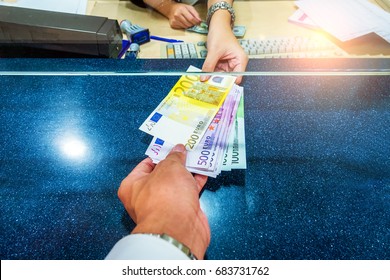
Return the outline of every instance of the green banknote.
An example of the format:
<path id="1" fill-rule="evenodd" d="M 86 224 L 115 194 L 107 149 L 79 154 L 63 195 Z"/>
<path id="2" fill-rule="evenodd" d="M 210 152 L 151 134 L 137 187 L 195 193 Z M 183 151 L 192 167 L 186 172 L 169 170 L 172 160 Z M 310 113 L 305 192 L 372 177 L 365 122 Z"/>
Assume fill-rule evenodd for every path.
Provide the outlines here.
<path id="1" fill-rule="evenodd" d="M 228 143 L 227 149 L 226 149 L 222 166 L 222 171 L 229 171 L 233 169 L 246 169 L 246 155 L 245 132 L 244 107 L 244 96 L 242 96 L 240 101 L 233 125 L 233 130 L 229 138 Z"/>
<path id="2" fill-rule="evenodd" d="M 199 25 L 195 25 L 185 30 L 192 32 L 195 32 L 201 34 L 208 34 L 208 26 L 206 22 L 201 22 Z M 234 26 L 233 28 L 233 32 L 236 37 L 240 38 L 244 36 L 246 31 L 246 27 L 244 26 Z"/>

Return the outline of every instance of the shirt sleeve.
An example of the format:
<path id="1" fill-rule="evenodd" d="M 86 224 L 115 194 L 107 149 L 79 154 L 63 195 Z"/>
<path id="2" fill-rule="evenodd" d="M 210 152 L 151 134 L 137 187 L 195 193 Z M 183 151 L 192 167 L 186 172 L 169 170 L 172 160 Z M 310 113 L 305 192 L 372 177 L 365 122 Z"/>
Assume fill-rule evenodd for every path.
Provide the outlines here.
<path id="1" fill-rule="evenodd" d="M 156 236 L 145 234 L 130 234 L 117 242 L 106 257 L 105 260 L 190 260 L 190 258 L 178 248 L 166 241 Z"/>

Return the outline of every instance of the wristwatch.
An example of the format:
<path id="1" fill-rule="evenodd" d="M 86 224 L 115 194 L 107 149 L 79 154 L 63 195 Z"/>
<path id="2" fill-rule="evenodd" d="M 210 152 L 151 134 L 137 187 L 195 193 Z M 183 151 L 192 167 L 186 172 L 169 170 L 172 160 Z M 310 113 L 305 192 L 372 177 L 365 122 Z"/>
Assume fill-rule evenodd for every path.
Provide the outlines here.
<path id="1" fill-rule="evenodd" d="M 193 254 L 189 248 L 180 242 L 168 235 L 164 233 L 165 234 L 149 234 L 152 236 L 158 237 L 168 242 L 173 245 L 185 254 L 189 259 L 193 260 L 197 260 L 196 256 L 194 255 Z"/>
<path id="2" fill-rule="evenodd" d="M 222 1 L 220 2 L 214 3 L 208 10 L 206 22 L 208 26 L 210 26 L 210 22 L 212 17 L 215 12 L 221 9 L 226 10 L 230 13 L 231 17 L 231 28 L 235 27 L 234 26 L 235 18 L 235 13 L 233 7 L 228 3 L 224 1 Z"/>

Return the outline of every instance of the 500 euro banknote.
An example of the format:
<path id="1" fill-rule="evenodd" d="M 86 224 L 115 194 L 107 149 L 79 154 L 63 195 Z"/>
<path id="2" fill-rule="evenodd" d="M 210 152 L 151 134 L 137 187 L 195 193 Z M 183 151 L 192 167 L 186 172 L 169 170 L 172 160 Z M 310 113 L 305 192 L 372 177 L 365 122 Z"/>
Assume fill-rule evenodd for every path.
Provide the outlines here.
<path id="1" fill-rule="evenodd" d="M 235 117 L 237 109 L 242 93 L 242 87 L 235 85 L 226 99 L 224 105 L 220 108 L 225 110 L 223 110 L 221 118 L 215 122 L 215 118 L 212 122 L 201 141 L 195 150 L 190 152 L 190 155 L 187 159 L 187 167 L 201 170 L 205 170 L 219 174 L 220 172 L 223 158 L 227 145 L 228 140 Z"/>

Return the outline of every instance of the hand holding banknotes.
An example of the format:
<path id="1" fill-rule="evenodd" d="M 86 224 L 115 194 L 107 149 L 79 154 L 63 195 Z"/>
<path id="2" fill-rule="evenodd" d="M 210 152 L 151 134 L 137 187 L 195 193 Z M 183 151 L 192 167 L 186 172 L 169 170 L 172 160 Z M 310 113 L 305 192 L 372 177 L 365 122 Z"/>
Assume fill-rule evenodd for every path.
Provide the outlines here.
<path id="1" fill-rule="evenodd" d="M 244 72 L 248 62 L 248 56 L 238 42 L 231 28 L 231 15 L 225 10 L 218 10 L 211 18 L 207 39 L 207 56 L 202 68 L 202 72 Z M 236 78 L 236 84 L 240 84 L 242 80 L 242 75 Z M 204 76 L 200 79 L 203 81 L 207 80 L 210 76 Z"/>
<path id="2" fill-rule="evenodd" d="M 172 1 L 172 6 L 167 15 L 169 22 L 170 26 L 174 29 L 185 29 L 200 23 L 201 19 L 197 11 L 193 6 Z"/>
<path id="3" fill-rule="evenodd" d="M 156 10 L 167 18 L 171 27 L 174 29 L 184 29 L 201 23 L 201 19 L 198 12 L 193 6 L 169 0 L 170 1 L 152 0 L 144 0 L 144 3 L 148 5 Z"/>
<path id="4" fill-rule="evenodd" d="M 154 136 L 145 154 L 151 158 L 154 163 L 158 163 L 165 158 L 176 143 L 184 143 L 187 150 L 186 166 L 188 171 L 196 174 L 200 174 L 215 178 L 223 171 L 230 171 L 234 169 L 246 169 L 245 137 L 243 93 L 243 88 L 233 83 L 236 78 L 230 75 L 212 75 L 206 82 L 200 82 L 198 75 L 187 74 L 181 77 L 167 95 L 140 126 L 140 130 Z M 190 66 L 188 72 L 199 72 L 198 68 Z"/>
<path id="5" fill-rule="evenodd" d="M 137 165 L 134 169 L 122 182 L 118 191 L 118 195 L 132 219 L 137 225 L 131 233 L 146 233 L 167 234 L 188 247 L 198 259 L 203 259 L 206 250 L 210 242 L 210 228 L 206 217 L 199 204 L 199 194 L 207 181 L 207 176 L 196 174 L 193 176 L 185 167 L 186 155 L 187 153 L 184 146 L 180 144 L 175 146 L 165 159 L 156 165 L 152 163 L 151 159 L 147 158 Z"/>

